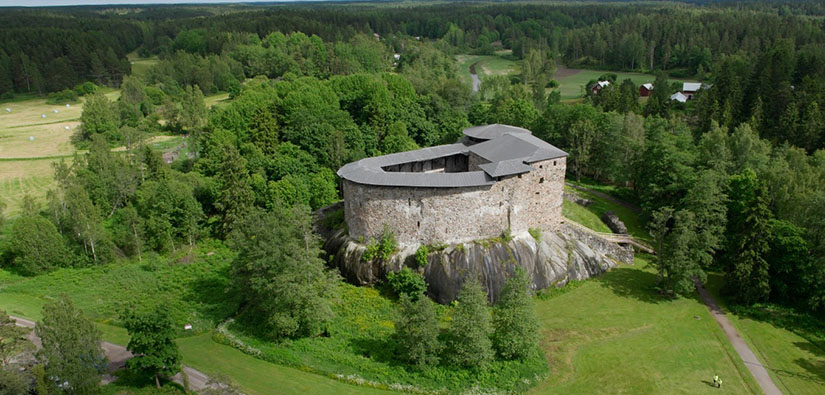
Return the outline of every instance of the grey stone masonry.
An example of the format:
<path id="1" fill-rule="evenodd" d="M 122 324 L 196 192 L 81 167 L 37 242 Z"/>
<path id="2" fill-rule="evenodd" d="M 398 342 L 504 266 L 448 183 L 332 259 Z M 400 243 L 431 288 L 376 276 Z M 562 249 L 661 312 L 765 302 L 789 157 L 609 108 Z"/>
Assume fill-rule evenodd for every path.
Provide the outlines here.
<path id="1" fill-rule="evenodd" d="M 489 125 L 487 134 L 495 137 L 490 140 L 465 139 L 465 149 L 459 144 L 429 148 L 420 154 L 415 151 L 364 160 L 347 165 L 338 171 L 343 179 L 344 209 L 350 237 L 363 240 L 378 238 L 386 227 L 393 231 L 400 245 L 458 243 L 500 236 L 504 231 L 520 235 L 532 227 L 553 232 L 558 230 L 562 217 L 562 201 L 567 154 L 529 134 L 524 128 L 514 133 L 505 125 Z M 442 183 L 444 174 L 467 173 L 468 179 L 489 181 L 448 184 Z M 427 180 L 431 176 L 440 178 L 431 183 Z M 443 154 L 443 160 L 434 154 Z"/>

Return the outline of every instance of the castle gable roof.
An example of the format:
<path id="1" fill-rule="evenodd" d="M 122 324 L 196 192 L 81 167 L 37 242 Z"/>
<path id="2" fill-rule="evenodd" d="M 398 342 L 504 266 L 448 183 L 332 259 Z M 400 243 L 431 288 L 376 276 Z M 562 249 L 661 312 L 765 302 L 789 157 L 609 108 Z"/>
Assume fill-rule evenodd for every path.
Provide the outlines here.
<path id="1" fill-rule="evenodd" d="M 418 187 L 468 187 L 492 185 L 498 177 L 521 174 L 531 171 L 530 163 L 568 156 L 565 152 L 532 135 L 529 130 L 512 126 L 495 124 L 465 129 L 463 133 L 474 140 L 488 140 L 477 144 L 465 140 L 459 143 L 439 146 L 363 159 L 343 166 L 337 173 L 342 178 L 353 182 L 370 185 Z M 467 155 L 472 153 L 490 162 L 478 166 L 482 170 L 458 172 L 419 172 L 385 171 L 386 167 L 404 164 L 426 161 L 462 154 Z"/>

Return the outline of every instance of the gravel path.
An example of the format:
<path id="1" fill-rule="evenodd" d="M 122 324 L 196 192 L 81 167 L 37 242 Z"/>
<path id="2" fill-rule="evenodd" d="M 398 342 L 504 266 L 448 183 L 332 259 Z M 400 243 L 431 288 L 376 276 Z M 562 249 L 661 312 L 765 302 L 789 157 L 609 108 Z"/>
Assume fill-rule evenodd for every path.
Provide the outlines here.
<path id="1" fill-rule="evenodd" d="M 765 394 L 770 395 L 781 395 L 782 393 L 769 376 L 768 372 L 742 338 L 738 331 L 730 322 L 721 308 L 713 297 L 705 288 L 703 284 L 697 280 L 695 283 L 697 290 L 702 300 L 706 305 L 713 317 L 723 330 L 726 336 L 743 361 L 746 366 L 756 380 Z"/>
<path id="2" fill-rule="evenodd" d="M 109 370 L 102 378 L 102 383 L 107 384 L 112 382 L 117 378 L 111 374 L 125 366 L 126 361 L 133 356 L 125 347 L 104 341 L 101 344 L 105 354 L 109 361 Z M 196 390 L 201 390 L 207 387 L 209 379 L 206 375 L 201 372 L 187 366 L 183 366 L 183 371 L 187 374 L 189 383 L 189 389 Z M 18 326 L 34 329 L 36 323 L 30 320 L 13 316 L 9 316 L 15 320 Z M 39 349 L 41 346 L 41 342 L 32 329 L 29 338 Z M 180 372 L 171 378 L 176 383 L 183 385 L 183 378 Z"/>

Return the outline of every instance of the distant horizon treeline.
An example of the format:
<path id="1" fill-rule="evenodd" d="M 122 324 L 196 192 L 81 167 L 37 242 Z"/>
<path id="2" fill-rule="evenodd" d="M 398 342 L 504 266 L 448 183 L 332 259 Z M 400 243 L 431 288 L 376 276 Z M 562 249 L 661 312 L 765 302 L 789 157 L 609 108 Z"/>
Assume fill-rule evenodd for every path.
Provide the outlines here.
<path id="1" fill-rule="evenodd" d="M 787 5 L 771 2 L 742 4 L 731 2 L 704 7 L 643 4 L 630 7 L 625 4 L 570 4 L 558 5 L 535 4 L 437 4 L 405 8 L 355 5 L 293 5 L 269 7 L 126 7 L 122 13 L 106 12 L 104 7 L 71 7 L 63 9 L 9 9 L 0 19 L 0 98 L 19 93 L 43 94 L 70 88 L 81 82 L 91 81 L 101 85 L 117 86 L 130 69 L 126 54 L 136 51 L 143 56 L 157 55 L 162 59 L 173 57 L 179 50 L 202 56 L 222 56 L 250 43 L 245 41 L 250 33 L 262 39 L 274 32 L 314 34 L 329 43 L 350 42 L 360 35 L 380 34 L 393 52 L 404 52 L 404 36 L 443 41 L 451 46 L 450 52 L 488 54 L 499 48 L 513 49 L 513 57 L 520 59 L 532 49 L 546 50 L 551 57 L 568 65 L 642 71 L 669 70 L 673 76 L 705 76 L 723 55 L 734 55 L 755 58 L 774 46 L 779 39 L 791 42 L 793 49 L 825 54 L 825 33 L 817 19 L 803 16 L 822 14 L 822 10 L 813 3 Z"/>

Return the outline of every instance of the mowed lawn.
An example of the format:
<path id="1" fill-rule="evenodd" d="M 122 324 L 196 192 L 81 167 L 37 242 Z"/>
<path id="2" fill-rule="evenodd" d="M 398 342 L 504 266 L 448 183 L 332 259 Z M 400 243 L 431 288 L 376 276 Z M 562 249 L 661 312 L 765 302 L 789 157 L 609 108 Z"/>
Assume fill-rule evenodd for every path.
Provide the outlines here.
<path id="1" fill-rule="evenodd" d="M 586 87 L 584 86 L 591 80 L 596 80 L 601 76 L 608 73 L 612 73 L 617 75 L 616 83 L 620 83 L 626 79 L 631 79 L 637 87 L 645 83 L 653 83 L 655 79 L 655 75 L 642 73 L 628 72 L 616 72 L 604 70 L 596 70 L 578 69 L 577 73 L 573 69 L 569 69 L 566 76 L 555 78 L 559 85 L 558 89 L 562 100 L 574 99 L 584 96 Z M 669 79 L 669 82 L 682 82 L 691 80 L 677 79 Z"/>
<path id="2" fill-rule="evenodd" d="M 736 315 L 729 312 L 727 316 L 740 333 L 748 345 L 767 369 L 773 381 L 784 394 L 825 394 L 825 349 L 788 329 L 776 326 L 769 322 L 758 321 L 750 318 Z M 724 278 L 720 273 L 708 274 L 707 289 L 724 305 L 724 299 L 720 297 L 720 290 L 724 283 Z"/>
<path id="3" fill-rule="evenodd" d="M 655 273 L 645 267 L 645 257 L 637 257 L 635 265 L 618 267 L 571 290 L 536 302 L 543 333 L 542 346 L 550 363 L 551 372 L 548 379 L 533 389 L 532 393 L 575 394 L 658 393 L 662 394 L 683 393 L 720 393 L 711 385 L 713 375 L 717 374 L 724 380 L 725 392 L 738 394 L 759 393 L 759 388 L 706 308 L 695 296 L 674 300 L 663 300 L 654 292 Z"/>
<path id="4" fill-rule="evenodd" d="M 504 57 L 496 55 L 456 55 L 455 57 L 458 63 L 459 71 L 459 77 L 464 84 L 472 86 L 472 79 L 470 75 L 470 66 L 476 64 L 476 72 L 482 80 L 486 76 L 520 74 L 521 67 L 519 61 L 508 59 Z"/>

